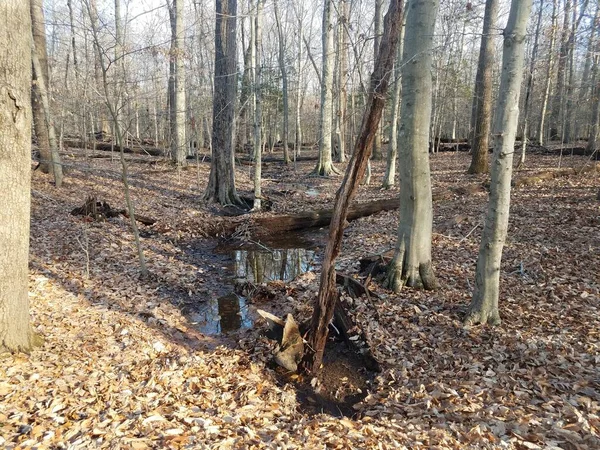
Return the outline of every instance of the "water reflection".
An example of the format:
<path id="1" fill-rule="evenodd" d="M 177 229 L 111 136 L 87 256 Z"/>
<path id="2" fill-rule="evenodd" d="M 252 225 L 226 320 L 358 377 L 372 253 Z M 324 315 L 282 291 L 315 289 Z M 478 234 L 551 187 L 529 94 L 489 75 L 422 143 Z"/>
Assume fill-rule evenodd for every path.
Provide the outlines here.
<path id="1" fill-rule="evenodd" d="M 314 265 L 315 252 L 312 250 L 298 248 L 294 249 L 284 249 L 268 251 L 258 251 L 236 250 L 233 252 L 234 262 L 234 276 L 255 283 L 260 283 L 278 280 L 285 281 L 291 281 L 299 275 L 312 269 Z"/>
<path id="2" fill-rule="evenodd" d="M 199 309 L 190 314 L 191 321 L 198 325 L 199 330 L 203 333 L 212 335 L 226 333 L 242 329 L 246 329 L 251 327 L 253 322 L 245 297 L 240 297 L 233 292 L 225 296 L 210 300 L 202 305 Z"/>

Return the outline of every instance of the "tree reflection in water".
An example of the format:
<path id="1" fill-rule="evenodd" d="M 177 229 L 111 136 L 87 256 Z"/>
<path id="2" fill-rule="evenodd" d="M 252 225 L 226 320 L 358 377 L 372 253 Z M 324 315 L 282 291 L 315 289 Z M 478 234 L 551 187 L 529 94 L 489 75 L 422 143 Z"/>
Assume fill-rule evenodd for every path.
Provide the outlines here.
<path id="1" fill-rule="evenodd" d="M 288 281 L 292 280 L 301 274 L 312 269 L 314 265 L 315 252 L 311 250 L 298 248 L 294 249 L 289 249 L 266 251 L 255 251 L 238 250 L 234 251 L 234 267 L 235 277 L 247 280 L 254 283 L 260 283 L 278 280 L 284 281 Z"/>

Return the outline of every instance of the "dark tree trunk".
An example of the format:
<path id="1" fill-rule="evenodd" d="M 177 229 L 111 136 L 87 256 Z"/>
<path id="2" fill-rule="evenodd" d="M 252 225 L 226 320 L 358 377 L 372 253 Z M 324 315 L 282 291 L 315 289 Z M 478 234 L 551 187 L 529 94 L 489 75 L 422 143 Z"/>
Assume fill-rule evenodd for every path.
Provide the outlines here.
<path id="1" fill-rule="evenodd" d="M 235 113 L 237 82 L 236 27 L 237 0 L 216 0 L 215 58 L 215 69 L 213 107 L 212 153 L 211 168 L 208 186 L 204 197 L 206 201 L 217 202 L 223 205 L 241 204 L 235 185 L 234 157 Z"/>
<path id="2" fill-rule="evenodd" d="M 328 325 L 333 316 L 337 299 L 335 261 L 340 251 L 343 234 L 343 226 L 346 220 L 347 211 L 365 171 L 384 106 L 390 74 L 392 69 L 401 28 L 402 0 L 392 0 L 385 18 L 384 35 L 371 79 L 369 107 L 365 113 L 358 138 L 342 184 L 336 196 L 335 205 L 329 231 L 329 237 L 322 266 L 319 292 L 311 321 L 303 363 L 304 371 L 311 372 L 318 370 L 321 364 L 328 333 Z"/>
<path id="3" fill-rule="evenodd" d="M 468 173 L 486 173 L 488 169 L 489 135 L 491 125 L 492 111 L 492 82 L 494 53 L 494 37 L 498 11 L 498 0 L 487 0 L 486 3 L 482 39 L 481 43 L 478 67 L 476 78 L 476 89 L 475 110 L 476 116 L 474 133 L 472 147 L 472 160 Z"/>

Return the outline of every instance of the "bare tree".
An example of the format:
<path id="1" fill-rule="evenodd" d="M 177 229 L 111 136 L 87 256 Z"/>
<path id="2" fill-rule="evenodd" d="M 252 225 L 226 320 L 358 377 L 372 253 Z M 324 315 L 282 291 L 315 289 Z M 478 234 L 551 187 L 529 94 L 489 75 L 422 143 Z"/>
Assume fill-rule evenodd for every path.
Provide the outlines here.
<path id="1" fill-rule="evenodd" d="M 274 0 L 274 12 L 276 23 L 279 47 L 278 45 L 278 63 L 281 75 L 282 83 L 283 107 L 283 134 L 282 138 L 283 142 L 283 155 L 285 164 L 289 164 L 290 160 L 288 147 L 289 139 L 289 102 L 288 79 L 288 73 L 285 61 L 285 57 L 286 43 L 277 0 Z"/>
<path id="2" fill-rule="evenodd" d="M 402 66 L 402 115 L 398 142 L 400 161 L 400 218 L 395 255 L 388 270 L 387 285 L 397 293 L 405 285 L 413 287 L 435 288 L 437 284 L 431 262 L 432 222 L 432 199 L 429 160 L 429 147 L 432 94 L 432 83 L 431 70 L 434 27 L 439 3 L 437 0 L 412 0 L 408 3 L 407 12 L 403 61 L 408 62 Z"/>
<path id="3" fill-rule="evenodd" d="M 504 34 L 504 40 L 501 82 L 493 129 L 494 141 L 494 154 L 491 175 L 491 191 L 477 263 L 475 286 L 472 301 L 465 319 L 465 325 L 488 323 L 492 325 L 500 323 L 498 307 L 499 287 L 502 252 L 507 232 L 509 215 L 511 181 L 514 146 L 518 124 L 519 100 L 524 68 L 524 54 L 527 23 L 533 0 L 512 0 L 508 21 Z"/>
<path id="4" fill-rule="evenodd" d="M 348 207 L 356 193 L 360 181 L 364 174 L 384 107 L 389 79 L 393 64 L 402 21 L 402 0 L 391 0 L 389 9 L 385 19 L 384 35 L 375 64 L 370 85 L 368 107 L 364 114 L 359 135 L 357 140 L 341 186 L 337 194 L 321 273 L 319 293 L 312 317 L 303 360 L 303 368 L 309 372 L 315 372 L 320 368 L 328 333 L 328 325 L 332 319 L 337 298 L 335 261 L 340 251 L 343 234 L 344 223 L 346 220 Z"/>
<path id="5" fill-rule="evenodd" d="M 524 166 L 525 162 L 527 142 L 528 142 L 530 105 L 534 84 L 534 76 L 535 66 L 537 62 L 537 57 L 542 19 L 544 7 L 544 0 L 540 0 L 536 28 L 531 56 L 530 63 L 526 79 L 526 87 L 523 112 L 522 142 L 521 147 L 521 155 L 519 163 L 519 167 Z"/>
<path id="6" fill-rule="evenodd" d="M 468 173 L 487 173 L 488 169 L 489 135 L 492 117 L 492 82 L 494 53 L 494 37 L 498 12 L 499 0 L 486 0 L 484 22 L 476 80 L 475 97 L 475 125 L 472 146 L 472 161 Z"/>
<path id="7" fill-rule="evenodd" d="M 171 144 L 171 157 L 178 167 L 184 166 L 186 162 L 187 151 L 186 130 L 186 103 L 185 80 L 184 51 L 185 53 L 184 38 L 184 20 L 183 16 L 184 4 L 184 0 L 173 0 L 172 4 L 169 4 L 169 11 L 172 35 L 171 40 L 170 64 L 171 68 L 170 85 L 172 92 L 170 99 L 170 104 L 171 112 L 170 116 Z"/>
<path id="8" fill-rule="evenodd" d="M 42 0 L 30 0 L 30 10 L 33 40 L 31 49 L 33 66 L 32 77 L 33 83 L 32 98 L 34 129 L 40 153 L 40 168 L 43 172 L 52 174 L 57 187 L 61 187 L 63 176 L 62 167 L 59 154 L 53 117 L 50 108 L 48 90 L 48 68 L 45 27 Z"/>
<path id="9" fill-rule="evenodd" d="M 314 172 L 318 175 L 323 176 L 329 176 L 336 173 L 339 173 L 333 165 L 331 139 L 333 128 L 332 119 L 334 66 L 334 45 L 332 19 L 333 0 L 324 0 L 322 27 L 322 38 L 323 46 L 322 69 L 321 94 L 319 151 L 319 160 Z"/>
<path id="10" fill-rule="evenodd" d="M 546 72 L 545 83 L 542 96 L 542 102 L 540 114 L 540 120 L 537 132 L 537 139 L 540 145 L 543 145 L 545 141 L 545 122 L 551 90 L 552 80 L 552 72 L 553 74 L 556 59 L 555 54 L 555 49 L 558 17 L 557 12 L 558 4 L 558 0 L 553 0 L 552 21 L 550 33 L 550 39 Z"/>
<path id="11" fill-rule="evenodd" d="M 255 169 L 254 176 L 254 210 L 260 210 L 262 206 L 261 178 L 262 162 L 262 149 L 263 145 L 262 134 L 262 107 L 261 70 L 259 66 L 262 35 L 262 13 L 265 0 L 257 0 L 255 17 L 251 17 L 251 37 L 250 41 L 251 49 L 251 62 L 253 117 L 253 148 Z"/>
<path id="12" fill-rule="evenodd" d="M 223 205 L 241 205 L 242 202 L 237 193 L 235 183 L 234 157 L 235 109 L 237 86 L 237 47 L 236 30 L 237 0 L 216 0 L 215 57 L 215 67 L 213 105 L 213 120 L 211 168 L 208 186 L 204 197 L 206 201 L 218 202 Z"/>
<path id="13" fill-rule="evenodd" d="M 30 93 L 32 36 L 29 4 L 20 0 L 5 0 L 0 3 L 0 19 L 2 23 L 0 30 L 0 79 L 0 186 L 3 206 L 0 210 L 0 351 L 29 351 L 38 341 L 31 327 L 29 317 L 28 276 L 30 214 L 30 194 L 31 128 L 32 118 Z"/>

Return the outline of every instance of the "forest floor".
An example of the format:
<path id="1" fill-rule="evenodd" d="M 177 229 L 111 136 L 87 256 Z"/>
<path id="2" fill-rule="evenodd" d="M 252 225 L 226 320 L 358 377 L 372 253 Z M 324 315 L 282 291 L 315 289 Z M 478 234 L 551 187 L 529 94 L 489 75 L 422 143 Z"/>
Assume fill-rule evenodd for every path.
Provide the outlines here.
<path id="1" fill-rule="evenodd" d="M 472 294 L 475 265 L 488 193 L 483 189 L 455 189 L 484 182 L 486 177 L 466 175 L 470 156 L 465 153 L 441 153 L 431 156 L 434 202 L 433 264 L 441 289 L 429 293 L 405 288 L 398 296 L 371 282 L 376 297 L 354 299 L 351 310 L 383 370 L 362 378 L 366 384 L 353 389 L 363 398 L 344 416 L 323 408 L 291 377 L 285 379 L 271 361 L 273 342 L 262 336 L 266 325 L 260 321 L 232 333 L 209 333 L 189 314 L 199 305 L 213 301 L 231 290 L 231 253 L 217 251 L 222 242 L 209 235 L 221 224 L 241 218 L 224 216 L 219 208 L 201 202 L 210 167 L 206 161 L 178 172 L 165 161 L 128 155 L 132 198 L 138 213 L 158 219 L 153 226 L 140 225 L 143 247 L 151 277 L 142 280 L 128 220 L 124 216 L 97 222 L 69 213 L 92 195 L 118 209 L 124 208 L 119 162 L 104 158 L 86 158 L 83 152 L 69 149 L 63 156 L 68 171 L 63 189 L 54 189 L 48 176 L 33 172 L 30 283 L 32 326 L 44 339 L 44 345 L 31 353 L 0 356 L 0 447 L 49 449 L 278 448 L 284 449 L 501 448 L 600 448 L 600 202 L 596 197 L 600 184 L 598 173 L 563 176 L 513 190 L 510 226 L 501 269 L 500 326 L 465 329 L 460 321 Z M 264 193 L 273 203 L 269 216 L 331 206 L 342 177 L 318 178 L 308 176 L 315 162 L 305 161 L 295 169 L 279 163 L 264 164 Z M 358 259 L 394 248 L 399 212 L 390 211 L 352 221 L 346 230 L 338 269 L 352 275 L 358 272 Z M 318 286 L 318 256 L 322 243 L 315 243 L 316 258 L 309 271 L 295 280 L 266 284 L 272 295 L 259 306 L 282 315 L 291 311 L 298 320 L 308 317 Z M 371 186 L 361 186 L 357 202 L 398 196 L 398 189 L 380 190 L 384 162 L 375 162 Z M 558 156 L 531 156 L 519 176 L 558 168 Z M 238 165 L 236 177 L 240 193 L 251 197 L 251 167 Z M 566 156 L 561 165 L 580 167 L 587 158 Z M 340 371 L 339 387 L 355 382 Z"/>

